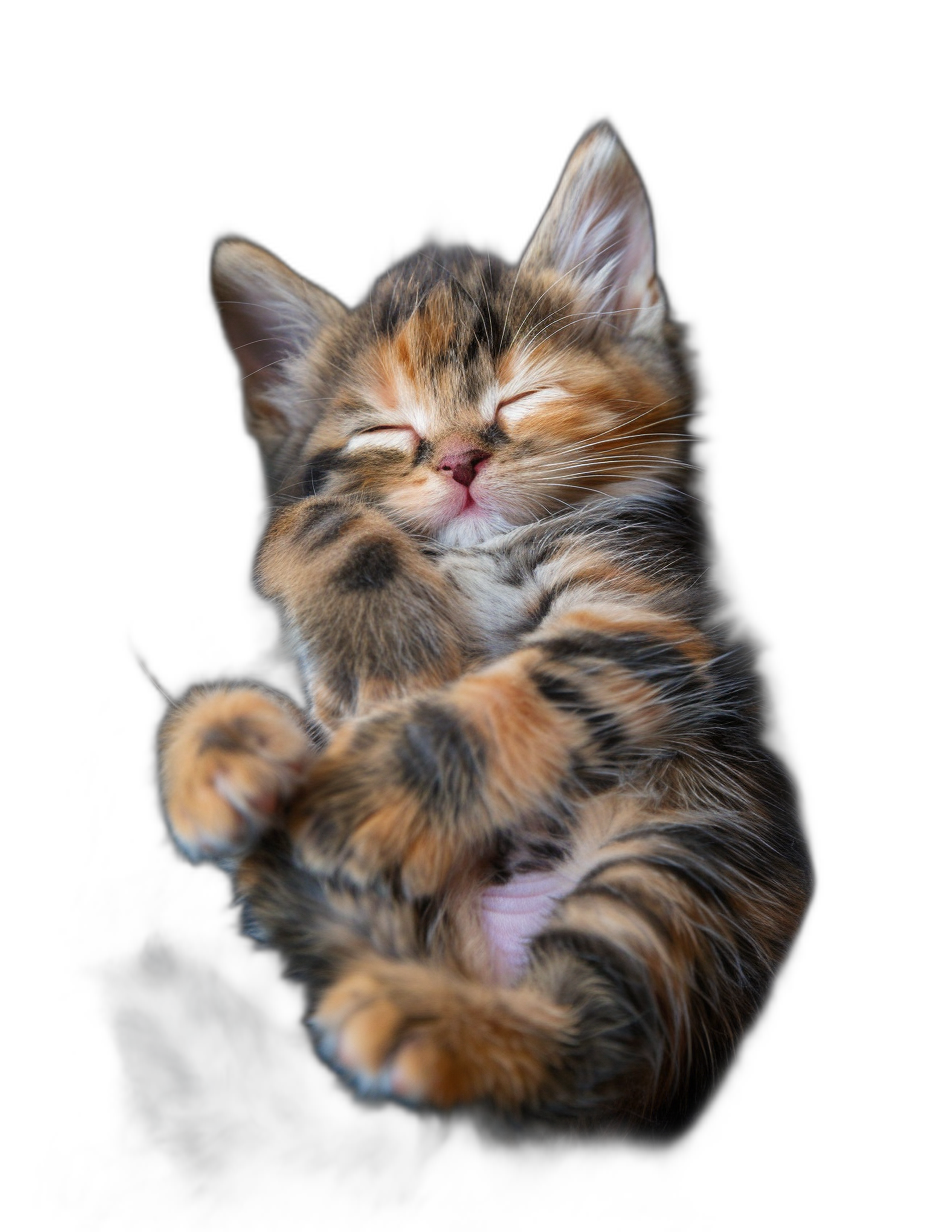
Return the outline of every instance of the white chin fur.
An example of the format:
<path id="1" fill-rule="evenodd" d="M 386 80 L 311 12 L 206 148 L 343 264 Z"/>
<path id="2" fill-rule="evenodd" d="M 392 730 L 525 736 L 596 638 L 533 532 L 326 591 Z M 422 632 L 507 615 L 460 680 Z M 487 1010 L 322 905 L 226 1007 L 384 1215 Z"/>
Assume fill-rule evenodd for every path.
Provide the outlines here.
<path id="1" fill-rule="evenodd" d="M 433 535 L 438 542 L 447 546 L 470 547 L 511 529 L 512 525 L 498 515 L 475 515 L 469 514 L 456 517 L 438 529 Z"/>

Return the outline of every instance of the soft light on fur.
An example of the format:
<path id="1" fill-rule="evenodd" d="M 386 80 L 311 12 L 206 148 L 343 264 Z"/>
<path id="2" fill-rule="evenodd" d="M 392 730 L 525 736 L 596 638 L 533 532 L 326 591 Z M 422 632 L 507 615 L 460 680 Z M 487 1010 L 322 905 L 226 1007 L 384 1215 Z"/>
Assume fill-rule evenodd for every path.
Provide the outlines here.
<path id="1" fill-rule="evenodd" d="M 162 795 L 169 826 L 183 854 L 229 867 L 248 935 L 284 954 L 288 973 L 307 987 L 309 1029 L 319 1054 L 361 1094 L 442 1108 L 479 1103 L 515 1119 L 664 1130 L 682 1126 L 698 1107 L 758 1008 L 803 915 L 812 879 L 787 777 L 764 745 L 751 657 L 720 624 L 709 588 L 699 507 L 691 492 L 691 379 L 656 269 L 650 210 L 641 180 L 611 127 L 601 123 L 581 140 L 519 265 L 463 248 L 425 248 L 385 273 L 353 311 L 244 239 L 223 240 L 214 253 L 213 284 L 224 329 L 242 371 L 248 425 L 261 447 L 272 508 L 254 571 L 258 589 L 278 606 L 304 673 L 307 709 L 252 682 L 197 686 L 169 711 L 160 733 Z"/>

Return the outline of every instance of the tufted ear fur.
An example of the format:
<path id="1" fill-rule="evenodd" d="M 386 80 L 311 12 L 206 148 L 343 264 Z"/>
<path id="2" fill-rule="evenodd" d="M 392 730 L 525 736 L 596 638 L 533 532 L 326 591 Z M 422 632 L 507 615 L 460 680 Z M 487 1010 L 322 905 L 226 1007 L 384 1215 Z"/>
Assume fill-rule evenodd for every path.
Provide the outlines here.
<path id="1" fill-rule="evenodd" d="M 289 396 L 289 361 L 305 352 L 322 329 L 341 320 L 348 312 L 337 299 L 300 276 L 268 251 L 243 239 L 231 237 L 219 241 L 214 250 L 212 264 L 212 287 L 225 335 L 241 369 L 249 430 L 258 440 L 267 458 L 295 431 L 306 423 L 307 400 Z"/>
<path id="2" fill-rule="evenodd" d="M 563 278 L 564 285 L 575 284 L 583 309 L 600 315 L 623 334 L 658 332 L 667 312 L 656 270 L 654 237 L 650 208 L 641 179 L 611 125 L 602 121 L 583 137 L 573 151 L 549 205 L 522 258 L 522 267 L 536 272 L 555 271 Z"/>

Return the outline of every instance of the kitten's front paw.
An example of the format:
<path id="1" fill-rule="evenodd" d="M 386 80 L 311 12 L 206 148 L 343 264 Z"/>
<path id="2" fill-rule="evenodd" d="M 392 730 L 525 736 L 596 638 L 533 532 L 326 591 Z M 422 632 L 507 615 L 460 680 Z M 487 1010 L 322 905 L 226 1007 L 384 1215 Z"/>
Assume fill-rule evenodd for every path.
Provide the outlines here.
<path id="1" fill-rule="evenodd" d="M 159 768 L 162 800 L 170 832 L 181 851 L 193 862 L 231 857 L 248 848 L 279 813 L 306 779 L 315 752 L 296 708 L 283 697 L 257 687 L 193 687 L 167 716 L 159 733 Z"/>
<path id="2" fill-rule="evenodd" d="M 469 864 L 492 836 L 486 823 L 483 789 L 483 755 L 478 741 L 461 720 L 441 702 L 423 699 L 342 727 L 315 766 L 306 789 L 307 812 L 292 822 L 292 838 L 304 864 L 323 875 L 342 874 L 363 887 L 380 881 L 400 885 L 412 897 L 434 893 L 447 882 L 457 863 Z"/>

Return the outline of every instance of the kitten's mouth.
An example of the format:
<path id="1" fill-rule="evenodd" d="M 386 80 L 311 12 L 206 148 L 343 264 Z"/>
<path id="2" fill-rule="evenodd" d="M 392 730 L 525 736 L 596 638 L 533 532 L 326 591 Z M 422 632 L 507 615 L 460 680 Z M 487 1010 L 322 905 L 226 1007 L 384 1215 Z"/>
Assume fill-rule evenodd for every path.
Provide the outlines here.
<path id="1" fill-rule="evenodd" d="M 491 494 L 485 491 L 474 491 L 473 485 L 464 486 L 456 484 L 449 487 L 433 525 L 435 535 L 445 543 L 468 544 L 476 542 L 487 534 L 491 528 L 497 528 L 498 519 Z"/>
<path id="2" fill-rule="evenodd" d="M 477 500 L 468 488 L 463 499 L 455 512 L 451 514 L 449 521 L 469 522 L 486 517 L 490 512 L 486 503 Z"/>
<path id="3" fill-rule="evenodd" d="M 475 497 L 471 486 L 464 487 L 455 483 L 455 490 L 448 495 L 453 498 L 448 500 L 447 506 L 446 523 L 453 521 L 464 514 L 483 512 L 483 508 Z"/>

